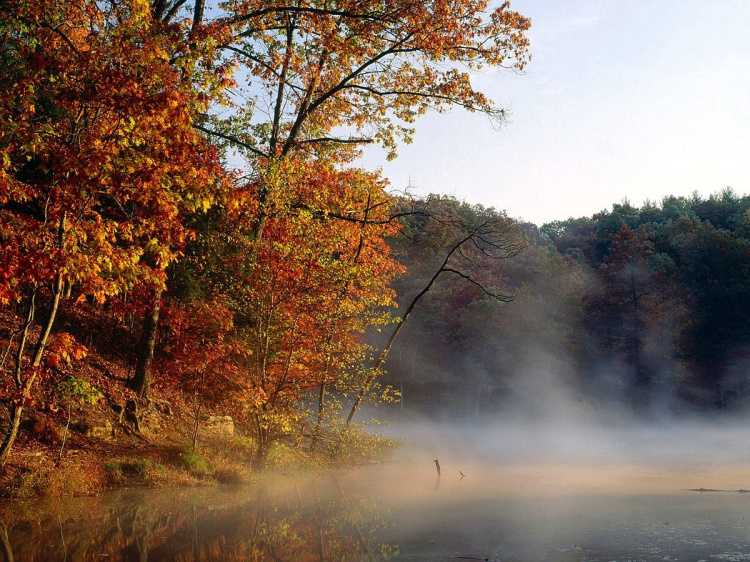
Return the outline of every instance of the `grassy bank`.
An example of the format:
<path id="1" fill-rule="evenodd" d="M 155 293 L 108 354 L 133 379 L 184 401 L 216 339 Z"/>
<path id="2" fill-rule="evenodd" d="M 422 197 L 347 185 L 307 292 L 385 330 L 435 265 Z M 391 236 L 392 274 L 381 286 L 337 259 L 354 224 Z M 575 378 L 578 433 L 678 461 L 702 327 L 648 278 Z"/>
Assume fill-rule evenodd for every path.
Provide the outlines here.
<path id="1" fill-rule="evenodd" d="M 261 472 L 294 472 L 332 466 L 353 466 L 385 459 L 395 446 L 393 441 L 355 429 L 337 437 L 338 444 L 334 452 L 328 447 L 310 448 L 309 443 L 278 442 L 272 445 L 262 469 L 254 461 L 256 446 L 253 439 L 239 435 L 207 438 L 196 447 L 175 441 L 110 442 L 74 435 L 69 439 L 73 444 L 60 455 L 59 447 L 36 440 L 25 439 L 15 451 L 11 460 L 0 475 L 0 496 L 17 499 L 40 497 L 89 496 L 124 487 L 184 487 L 238 485 L 251 482 Z"/>

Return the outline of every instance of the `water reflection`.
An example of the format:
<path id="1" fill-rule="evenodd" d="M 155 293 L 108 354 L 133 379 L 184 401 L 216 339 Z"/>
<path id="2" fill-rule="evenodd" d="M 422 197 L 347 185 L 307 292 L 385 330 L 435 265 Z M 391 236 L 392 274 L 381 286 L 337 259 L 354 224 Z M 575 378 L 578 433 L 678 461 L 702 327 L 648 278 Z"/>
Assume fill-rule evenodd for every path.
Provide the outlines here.
<path id="1" fill-rule="evenodd" d="M 395 546 L 378 542 L 376 537 L 387 519 L 375 501 L 349 494 L 331 474 L 315 479 L 269 482 L 262 482 L 250 489 L 167 491 L 130 490 L 97 498 L 69 499 L 54 503 L 40 502 L 14 504 L 0 509 L 0 549 L 6 562 L 47 561 L 126 561 L 151 562 L 171 560 L 180 562 L 283 561 L 312 561 L 387 560 L 397 551 Z"/>
<path id="2" fill-rule="evenodd" d="M 460 560 L 488 560 L 492 562 L 575 562 L 694 560 L 750 560 L 750 494 L 733 492 L 697 493 L 684 490 L 701 482 L 734 483 L 747 476 L 747 466 L 704 472 L 652 465 L 471 464 L 441 454 L 441 474 L 437 475 L 432 458 L 294 478 L 265 479 L 248 488 L 181 490 L 129 490 L 98 498 L 0 505 L 0 560 L 7 562 L 68 561 L 287 562 L 372 562 L 390 559 L 407 562 L 446 562 Z"/>

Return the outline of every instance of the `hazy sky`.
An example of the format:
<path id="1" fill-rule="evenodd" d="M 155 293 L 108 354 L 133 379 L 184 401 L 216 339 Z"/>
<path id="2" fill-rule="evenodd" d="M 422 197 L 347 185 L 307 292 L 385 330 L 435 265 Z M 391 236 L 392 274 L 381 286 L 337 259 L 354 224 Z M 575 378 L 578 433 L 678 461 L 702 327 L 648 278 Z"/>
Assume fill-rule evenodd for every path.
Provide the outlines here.
<path id="1" fill-rule="evenodd" d="M 750 190 L 750 0 L 604 0 L 514 0 L 511 6 L 532 19 L 532 61 L 523 75 L 499 70 L 481 75 L 475 83 L 510 111 L 509 121 L 497 131 L 484 117 L 456 110 L 448 114 L 427 116 L 418 122 L 415 143 L 401 148 L 398 159 L 388 163 L 380 150 L 369 150 L 364 159 L 366 167 L 381 167 L 395 188 L 404 188 L 410 179 L 416 193 L 441 192 L 508 211 L 512 215 L 537 222 L 590 214 L 626 198 L 635 203 L 669 194 L 710 193 L 728 185 L 743 193 Z"/>

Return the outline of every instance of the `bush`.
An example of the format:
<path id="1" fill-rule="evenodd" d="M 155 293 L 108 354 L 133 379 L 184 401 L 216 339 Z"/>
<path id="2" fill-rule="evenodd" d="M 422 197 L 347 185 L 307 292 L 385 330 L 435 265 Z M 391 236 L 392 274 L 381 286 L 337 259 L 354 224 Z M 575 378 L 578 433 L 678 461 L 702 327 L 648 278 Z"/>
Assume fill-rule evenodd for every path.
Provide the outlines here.
<path id="1" fill-rule="evenodd" d="M 161 464 L 150 459 L 144 458 L 133 458 L 129 459 L 122 459 L 110 461 L 103 465 L 111 483 L 116 484 L 121 484 L 128 481 L 134 481 L 138 483 L 149 484 L 153 484 L 161 480 L 165 471 L 165 467 Z"/>
<path id="2" fill-rule="evenodd" d="M 100 465 L 94 463 L 66 462 L 58 466 L 51 465 L 23 471 L 16 480 L 9 494 L 16 498 L 29 498 L 42 496 L 53 497 L 78 496 L 87 496 L 99 494 L 106 486 L 106 479 Z"/>
<path id="3" fill-rule="evenodd" d="M 210 475 L 213 471 L 211 466 L 207 459 L 204 457 L 196 450 L 190 448 L 182 451 L 180 458 L 185 469 L 193 475 L 202 478 Z"/>
<path id="4" fill-rule="evenodd" d="M 311 467 L 311 457 L 299 448 L 280 441 L 276 441 L 270 444 L 266 458 L 265 467 L 280 469 L 293 470 L 307 467 Z"/>
<path id="5" fill-rule="evenodd" d="M 398 445 L 397 441 L 377 434 L 365 431 L 355 426 L 343 430 L 339 436 L 338 441 L 332 452 L 332 456 L 339 462 L 358 463 L 386 459 Z"/>
<path id="6" fill-rule="evenodd" d="M 227 442 L 227 447 L 231 450 L 233 455 L 239 454 L 242 457 L 246 459 L 251 459 L 254 454 L 257 447 L 255 439 L 249 436 L 233 435 Z"/>
<path id="7" fill-rule="evenodd" d="M 222 484 L 233 485 L 240 485 L 250 481 L 250 474 L 248 469 L 235 465 L 228 465 L 215 469 L 214 476 L 216 481 Z"/>
<path id="8" fill-rule="evenodd" d="M 103 394 L 95 387 L 85 380 L 73 376 L 69 376 L 59 384 L 57 388 L 59 394 L 66 400 L 74 404 L 84 404 L 95 405 L 103 398 Z"/>

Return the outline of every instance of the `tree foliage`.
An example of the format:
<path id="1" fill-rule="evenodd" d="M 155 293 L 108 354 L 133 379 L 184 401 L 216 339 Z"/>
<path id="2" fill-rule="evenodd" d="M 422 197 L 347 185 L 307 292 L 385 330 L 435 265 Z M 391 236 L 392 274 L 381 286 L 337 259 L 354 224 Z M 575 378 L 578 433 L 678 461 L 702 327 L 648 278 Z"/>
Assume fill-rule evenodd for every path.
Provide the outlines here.
<path id="1" fill-rule="evenodd" d="M 141 406 L 130 413 L 137 433 L 139 415 L 162 395 L 194 404 L 196 425 L 202 412 L 230 411 L 256 439 L 261 462 L 271 443 L 314 419 L 318 437 L 325 414 L 350 396 L 364 396 L 382 369 L 369 334 L 393 321 L 397 297 L 391 283 L 404 272 L 389 244 L 415 210 L 403 208 L 380 173 L 358 168 L 353 162 L 363 144 L 378 142 L 394 157 L 398 142 L 411 140 L 414 119 L 428 111 L 459 107 L 501 120 L 504 111 L 471 84 L 472 73 L 491 67 L 522 69 L 528 60 L 528 20 L 505 3 L 491 10 L 484 0 L 295 2 L 230 1 L 208 7 L 203 0 L 23 0 L 7 6 L 0 16 L 0 81 L 4 94 L 0 102 L 0 304 L 16 318 L 3 357 L 2 376 L 12 383 L 3 398 L 10 415 L 0 452 L 4 463 L 16 437 L 24 407 L 35 403 L 32 397 L 64 388 L 48 383 L 87 352 L 74 337 L 88 338 L 88 347 L 129 360 L 136 376 L 118 394 Z M 497 249 L 488 223 L 473 230 L 473 248 L 461 248 L 461 254 L 488 257 Z M 94 326 L 106 326 L 126 343 L 106 350 Z M 446 266 L 442 272 L 484 287 L 480 274 Z M 309 416 L 305 403 L 314 392 L 319 395 L 317 412 Z"/>

